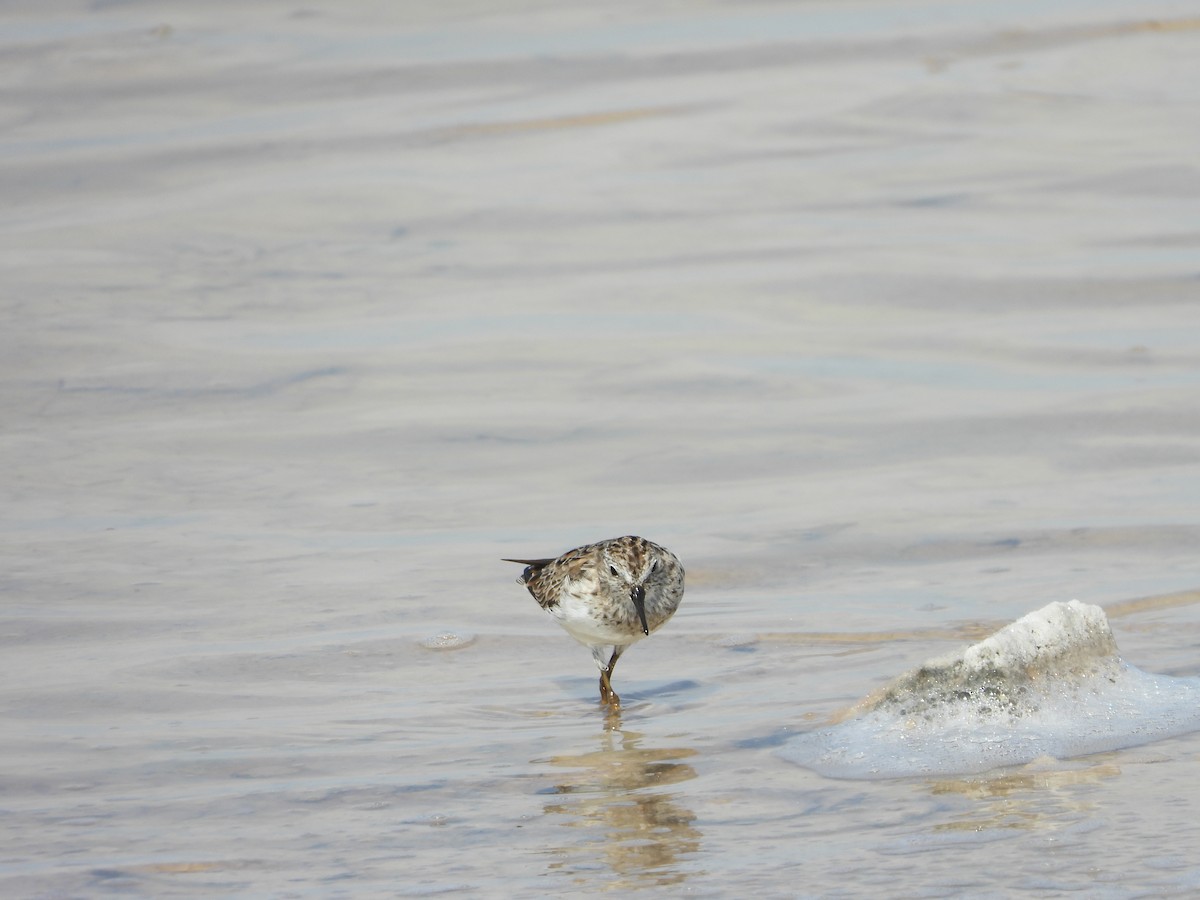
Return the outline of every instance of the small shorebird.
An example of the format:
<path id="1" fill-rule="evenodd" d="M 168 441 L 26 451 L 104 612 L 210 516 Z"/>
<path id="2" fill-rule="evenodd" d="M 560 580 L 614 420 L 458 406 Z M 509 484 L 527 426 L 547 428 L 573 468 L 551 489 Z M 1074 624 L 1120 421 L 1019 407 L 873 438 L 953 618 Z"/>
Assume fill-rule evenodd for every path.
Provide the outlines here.
<path id="1" fill-rule="evenodd" d="M 684 590 L 684 570 L 678 558 L 668 550 L 639 536 L 623 536 L 576 548 L 553 559 L 505 559 L 527 566 L 517 583 L 525 585 L 533 597 L 572 637 L 590 648 L 600 673 L 599 686 L 601 701 L 617 709 L 620 699 L 611 687 L 611 676 L 617 660 L 630 645 L 650 635 L 671 617 L 681 602 Z"/>

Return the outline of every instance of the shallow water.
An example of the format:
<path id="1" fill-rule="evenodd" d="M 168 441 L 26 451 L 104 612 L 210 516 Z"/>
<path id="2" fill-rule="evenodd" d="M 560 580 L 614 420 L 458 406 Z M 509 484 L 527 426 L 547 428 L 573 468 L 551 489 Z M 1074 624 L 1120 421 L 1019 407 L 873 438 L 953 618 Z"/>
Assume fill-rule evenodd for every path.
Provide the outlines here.
<path id="1" fill-rule="evenodd" d="M 6 896 L 392 896 L 457 890 L 476 895 L 652 890 L 702 895 L 1087 896 L 1189 895 L 1199 888 L 1195 734 L 1130 750 L 958 779 L 842 783 L 788 765 L 775 751 L 900 672 L 1056 599 L 1105 606 L 1125 658 L 1148 673 L 1200 675 L 1200 408 L 1200 223 L 1196 222 L 1200 25 L 1187 3 L 692 5 L 655 13 L 635 4 L 242 5 L 166 3 L 3 10 L 0 365 L 2 793 L 0 888 Z M 688 593 L 676 620 L 624 658 L 615 680 L 626 706 L 618 721 L 598 712 L 592 661 L 538 610 L 501 556 L 539 556 L 631 531 L 668 545 L 688 566 Z"/>

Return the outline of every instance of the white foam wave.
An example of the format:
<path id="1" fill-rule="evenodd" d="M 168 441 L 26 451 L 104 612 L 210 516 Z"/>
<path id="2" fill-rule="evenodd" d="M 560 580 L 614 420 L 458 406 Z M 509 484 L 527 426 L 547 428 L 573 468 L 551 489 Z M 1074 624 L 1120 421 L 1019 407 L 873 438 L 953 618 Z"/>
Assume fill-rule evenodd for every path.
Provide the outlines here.
<path id="1" fill-rule="evenodd" d="M 1135 746 L 1200 729 L 1200 678 L 1178 678 L 1147 673 L 1121 660 L 1102 609 L 1073 601 L 1053 604 L 1028 615 L 959 654 L 936 659 L 901 677 L 859 705 L 860 715 L 837 725 L 796 736 L 780 751 L 785 758 L 830 777 L 865 779 L 922 775 L 971 774 L 1002 766 L 1024 764 L 1043 756 L 1063 758 Z"/>

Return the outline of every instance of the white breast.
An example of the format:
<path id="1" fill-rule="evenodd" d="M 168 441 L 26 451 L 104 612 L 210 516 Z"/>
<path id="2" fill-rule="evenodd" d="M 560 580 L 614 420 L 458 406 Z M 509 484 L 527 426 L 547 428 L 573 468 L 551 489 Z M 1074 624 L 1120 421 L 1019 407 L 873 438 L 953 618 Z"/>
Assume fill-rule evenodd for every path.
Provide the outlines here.
<path id="1" fill-rule="evenodd" d="M 589 593 L 581 597 L 565 589 L 557 604 L 547 610 L 572 637 L 587 646 L 606 645 L 629 645 L 643 638 L 640 628 L 623 628 L 606 626 L 599 618 L 595 602 L 595 595 Z"/>

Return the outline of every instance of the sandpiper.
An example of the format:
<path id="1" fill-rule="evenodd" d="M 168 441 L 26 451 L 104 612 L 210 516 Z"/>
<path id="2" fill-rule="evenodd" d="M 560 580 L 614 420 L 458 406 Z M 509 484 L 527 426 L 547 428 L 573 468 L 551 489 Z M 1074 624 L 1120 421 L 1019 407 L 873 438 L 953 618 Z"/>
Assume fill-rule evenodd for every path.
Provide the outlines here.
<path id="1" fill-rule="evenodd" d="M 611 676 L 617 660 L 629 646 L 653 633 L 671 617 L 680 604 L 684 590 L 684 570 L 678 558 L 665 548 L 638 536 L 623 536 L 576 548 L 552 559 L 505 559 L 527 566 L 517 582 L 526 586 L 533 597 L 572 637 L 590 648 L 600 673 L 599 686 L 601 702 L 618 709 L 620 700 L 611 687 Z"/>

